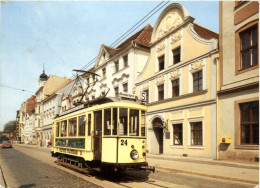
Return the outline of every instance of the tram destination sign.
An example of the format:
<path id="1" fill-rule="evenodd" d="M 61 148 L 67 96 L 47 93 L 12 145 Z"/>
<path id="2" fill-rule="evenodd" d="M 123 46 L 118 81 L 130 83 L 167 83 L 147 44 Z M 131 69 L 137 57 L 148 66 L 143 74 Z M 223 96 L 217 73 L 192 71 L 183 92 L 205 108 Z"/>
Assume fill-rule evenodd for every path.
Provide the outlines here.
<path id="1" fill-rule="evenodd" d="M 82 104 L 78 106 L 67 110 L 61 113 L 60 112 L 60 116 L 62 116 L 75 111 L 79 110 L 84 108 L 84 104 Z"/>
<path id="2" fill-rule="evenodd" d="M 131 99 L 135 99 L 135 100 L 139 98 L 135 95 L 127 93 L 120 92 L 119 95 L 119 97 Z"/>

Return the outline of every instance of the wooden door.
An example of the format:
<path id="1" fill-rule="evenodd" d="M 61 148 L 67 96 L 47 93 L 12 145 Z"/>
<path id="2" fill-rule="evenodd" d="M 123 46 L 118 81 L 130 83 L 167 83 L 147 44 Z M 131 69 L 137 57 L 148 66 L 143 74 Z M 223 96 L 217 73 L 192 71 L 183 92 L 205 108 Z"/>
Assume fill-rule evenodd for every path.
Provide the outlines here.
<path id="1" fill-rule="evenodd" d="M 94 160 L 101 160 L 102 148 L 102 112 L 101 110 L 99 111 L 94 112 Z"/>
<path id="2" fill-rule="evenodd" d="M 163 128 L 159 128 L 158 130 L 159 138 L 159 153 L 162 154 L 163 152 Z"/>

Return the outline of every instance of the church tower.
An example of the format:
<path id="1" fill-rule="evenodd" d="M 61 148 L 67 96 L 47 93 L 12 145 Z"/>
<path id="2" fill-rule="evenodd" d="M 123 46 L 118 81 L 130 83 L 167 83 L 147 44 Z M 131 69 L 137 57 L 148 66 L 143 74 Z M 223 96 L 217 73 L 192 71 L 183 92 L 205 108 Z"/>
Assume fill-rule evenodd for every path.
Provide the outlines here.
<path id="1" fill-rule="evenodd" d="M 48 80 L 48 76 L 45 74 L 45 70 L 43 66 L 43 72 L 40 76 L 38 82 L 39 83 L 39 87 L 40 87 L 44 86 L 47 80 Z"/>

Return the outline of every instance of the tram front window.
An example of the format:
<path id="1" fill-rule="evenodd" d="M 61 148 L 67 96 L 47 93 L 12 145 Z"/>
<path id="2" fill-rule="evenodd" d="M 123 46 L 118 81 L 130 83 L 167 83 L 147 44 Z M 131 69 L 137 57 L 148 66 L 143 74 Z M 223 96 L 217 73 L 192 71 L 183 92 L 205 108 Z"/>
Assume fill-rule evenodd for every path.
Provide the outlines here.
<path id="1" fill-rule="evenodd" d="M 105 109 L 104 112 L 104 135 L 111 135 L 111 108 L 107 109 Z"/>
<path id="2" fill-rule="evenodd" d="M 131 136 L 139 136 L 139 110 L 130 109 L 130 133 Z"/>
<path id="3" fill-rule="evenodd" d="M 141 136 L 145 136 L 145 131 L 146 117 L 146 112 L 145 111 L 141 111 Z"/>
<path id="4" fill-rule="evenodd" d="M 120 108 L 119 115 L 119 135 L 127 135 L 127 119 L 128 109 L 126 108 Z"/>
<path id="5" fill-rule="evenodd" d="M 113 108 L 113 122 L 112 123 L 113 135 L 117 135 L 117 108 Z"/>

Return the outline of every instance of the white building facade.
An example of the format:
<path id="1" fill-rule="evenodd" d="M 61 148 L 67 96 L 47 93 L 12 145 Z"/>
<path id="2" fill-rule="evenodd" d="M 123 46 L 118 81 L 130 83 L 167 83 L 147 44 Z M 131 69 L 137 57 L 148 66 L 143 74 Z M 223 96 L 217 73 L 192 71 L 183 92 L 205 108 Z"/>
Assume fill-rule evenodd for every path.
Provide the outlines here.
<path id="1" fill-rule="evenodd" d="M 113 48 L 103 45 L 101 46 L 95 66 L 89 71 L 97 75 L 90 75 L 85 77 L 85 84 L 82 89 L 84 90 L 88 87 L 84 100 L 92 100 L 100 96 L 113 97 L 120 93 L 126 94 L 135 95 L 135 84 L 137 75 L 142 71 L 147 60 L 150 54 L 150 50 L 149 45 L 150 40 L 153 29 L 149 24 L 115 48 Z M 82 91 L 78 91 L 79 94 Z"/>

